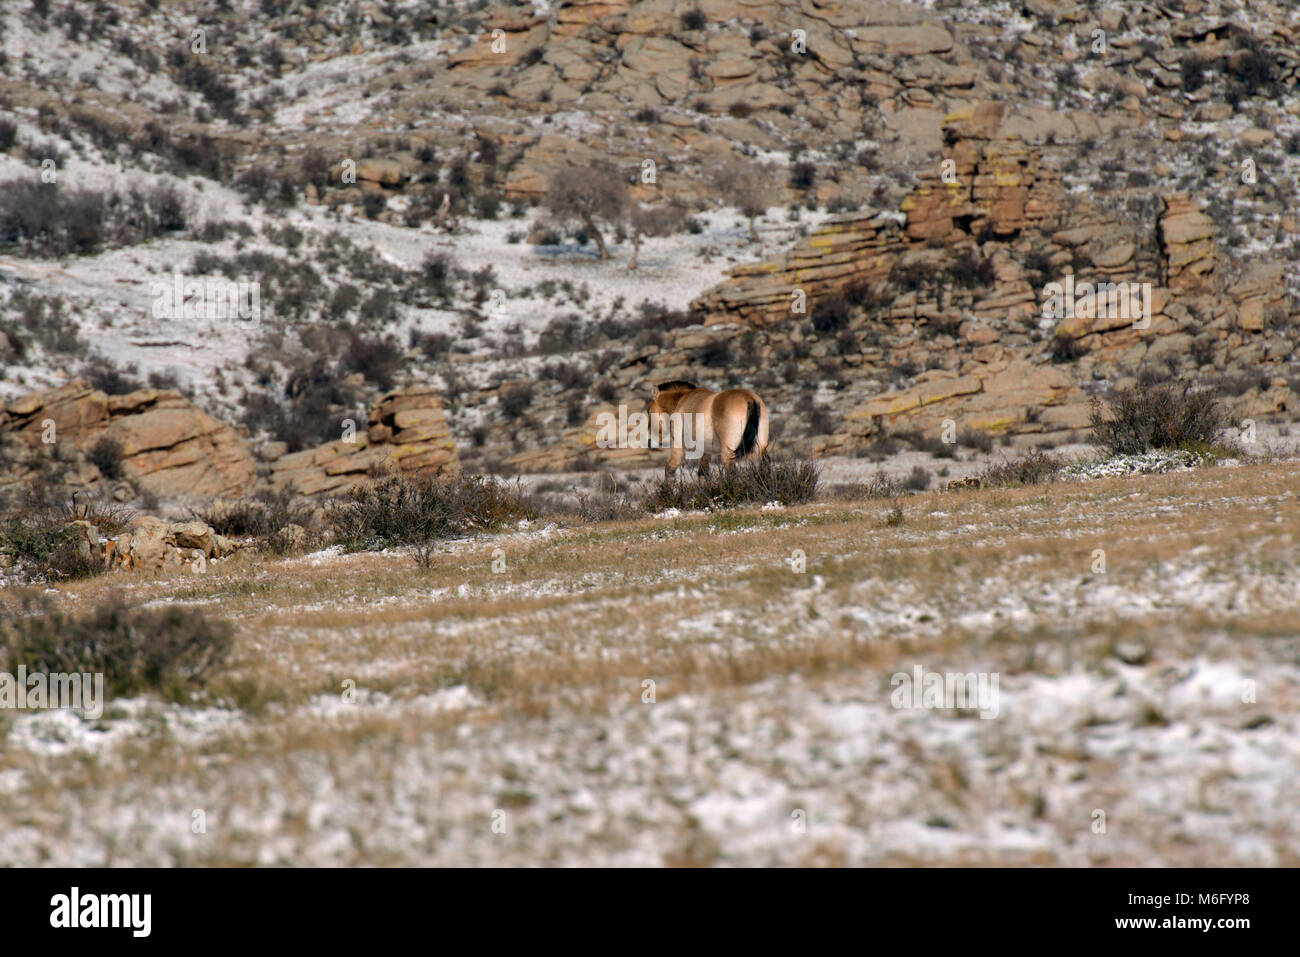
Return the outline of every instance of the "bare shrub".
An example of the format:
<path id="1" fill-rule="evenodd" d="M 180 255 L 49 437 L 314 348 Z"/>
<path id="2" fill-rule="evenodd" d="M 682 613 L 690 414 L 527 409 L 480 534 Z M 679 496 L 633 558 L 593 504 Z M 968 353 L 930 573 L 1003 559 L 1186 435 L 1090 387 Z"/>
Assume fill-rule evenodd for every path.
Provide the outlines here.
<path id="1" fill-rule="evenodd" d="M 766 456 L 757 461 L 743 460 L 731 469 L 711 468 L 702 475 L 680 473 L 664 478 L 651 487 L 644 501 L 645 507 L 653 513 L 670 508 L 705 510 L 778 502 L 787 505 L 810 501 L 815 497 L 820 477 L 820 467 L 811 459 L 782 459 Z"/>
<path id="2" fill-rule="evenodd" d="M 993 449 L 993 437 L 985 431 L 967 428 L 963 428 L 957 435 L 958 444 L 987 454 Z"/>
<path id="3" fill-rule="evenodd" d="M 946 268 L 946 275 L 954 285 L 964 288 L 973 289 L 991 286 L 995 281 L 996 277 L 992 257 L 979 257 L 969 249 L 963 249 Z"/>
<path id="4" fill-rule="evenodd" d="M 259 551 L 281 555 L 303 550 L 316 544 L 319 537 L 308 532 L 314 523 L 315 508 L 311 504 L 296 498 L 288 488 L 275 492 L 261 493 L 258 497 L 216 502 L 204 510 L 190 510 L 193 516 L 211 527 L 219 534 L 235 538 L 252 539 Z M 304 531 L 299 535 L 291 526 L 297 526 Z"/>
<path id="5" fill-rule="evenodd" d="M 93 387 L 110 395 L 122 395 L 144 388 L 143 383 L 137 376 L 138 368 L 133 365 L 122 368 L 112 365 L 107 358 L 97 354 L 92 356 L 81 368 L 80 375 L 89 380 Z"/>
<path id="6" fill-rule="evenodd" d="M 0 246 L 19 247 L 24 255 L 36 255 L 53 257 L 96 252 L 105 242 L 105 204 L 102 195 L 88 190 L 65 190 L 56 185 L 28 179 L 21 179 L 6 184 L 0 192 Z"/>
<path id="7" fill-rule="evenodd" d="M 932 478 L 931 473 L 923 467 L 915 464 L 909 473 L 902 483 L 904 488 L 910 491 L 923 491 L 929 488 Z"/>
<path id="8" fill-rule="evenodd" d="M 851 316 L 851 306 L 848 300 L 842 296 L 833 295 L 817 301 L 813 307 L 811 321 L 814 330 L 820 333 L 833 333 L 846 327 L 849 323 Z"/>
<path id="9" fill-rule="evenodd" d="M 794 162 L 791 167 L 789 181 L 790 186 L 795 189 L 805 191 L 810 190 L 815 183 L 817 170 L 815 164 L 806 160 Z"/>
<path id="10" fill-rule="evenodd" d="M 519 417 L 532 403 L 534 396 L 532 386 L 527 383 L 509 383 L 501 387 L 498 396 L 498 400 L 503 416 L 507 419 L 514 419 Z"/>
<path id="11" fill-rule="evenodd" d="M 686 216 L 684 208 L 675 204 L 646 207 L 633 203 L 628 206 L 626 222 L 633 244 L 633 252 L 627 268 L 631 270 L 636 269 L 641 243 L 645 238 L 666 236 L 679 231 L 685 222 Z"/>
<path id="12" fill-rule="evenodd" d="M 1136 385 L 1112 393 L 1104 402 L 1094 399 L 1090 416 L 1093 442 L 1114 455 L 1140 454 L 1153 449 L 1179 448 L 1202 451 L 1215 445 L 1225 425 L 1225 414 L 1213 390 L 1196 389 L 1189 383 L 1181 386 L 1171 382 L 1140 381 Z"/>
<path id="13" fill-rule="evenodd" d="M 123 446 L 116 440 L 108 436 L 101 436 L 90 449 L 87 455 L 88 460 L 97 467 L 102 475 L 106 478 L 112 480 L 120 478 L 122 473 Z"/>
<path id="14" fill-rule="evenodd" d="M 190 218 L 186 203 L 174 186 L 164 185 L 122 192 L 110 191 L 99 193 L 86 189 L 67 190 L 57 185 L 25 179 L 6 184 L 0 192 L 0 246 L 16 247 L 25 255 L 52 257 L 95 253 L 108 243 L 122 245 L 146 241 L 160 235 L 185 229 Z"/>
<path id="15" fill-rule="evenodd" d="M 354 334 L 344 357 L 344 365 L 347 370 L 362 373 L 367 380 L 386 390 L 392 387 L 395 375 L 402 363 L 404 356 L 403 350 L 390 337 L 367 337 Z"/>
<path id="16" fill-rule="evenodd" d="M 79 503 L 51 504 L 32 497 L 14 504 L 1 502 L 3 516 L 0 520 L 0 554 L 22 580 L 49 582 L 92 577 L 108 570 L 100 555 L 89 546 L 81 529 L 73 523 L 79 520 L 87 521 L 106 534 L 115 534 L 125 528 L 131 513 L 120 506 L 107 506 L 87 497 Z"/>
<path id="17" fill-rule="evenodd" d="M 70 612 L 54 607 L 45 597 L 28 594 L 20 600 L 0 606 L 0 660 L 10 674 L 21 664 L 31 673 L 102 673 L 107 694 L 126 696 L 155 691 L 175 700 L 199 687 L 227 661 L 233 645 L 233 627 L 207 609 L 171 604 L 156 608 L 132 607 L 116 596 L 86 611 Z"/>
<path id="18" fill-rule="evenodd" d="M 331 508 L 327 521 L 339 543 L 353 550 L 425 543 L 430 540 L 497 529 L 509 522 L 537 518 L 536 509 L 527 501 L 518 487 L 512 487 L 493 477 L 477 475 L 442 476 L 438 475 L 397 475 L 353 490 Z"/>
<path id="19" fill-rule="evenodd" d="M 683 29 L 690 31 L 700 30 L 704 29 L 708 22 L 706 14 L 698 8 L 693 8 L 681 14 L 680 21 Z"/>
<path id="20" fill-rule="evenodd" d="M 1016 458 L 1009 460 L 1003 457 L 1001 461 L 989 465 L 980 475 L 980 484 L 987 487 L 1031 485 L 1053 480 L 1057 475 L 1064 464 L 1060 457 L 1043 449 L 1035 447 Z"/>
<path id="21" fill-rule="evenodd" d="M 1058 329 L 1053 336 L 1050 352 L 1053 363 L 1073 362 L 1085 353 L 1074 336 L 1064 329 Z"/>

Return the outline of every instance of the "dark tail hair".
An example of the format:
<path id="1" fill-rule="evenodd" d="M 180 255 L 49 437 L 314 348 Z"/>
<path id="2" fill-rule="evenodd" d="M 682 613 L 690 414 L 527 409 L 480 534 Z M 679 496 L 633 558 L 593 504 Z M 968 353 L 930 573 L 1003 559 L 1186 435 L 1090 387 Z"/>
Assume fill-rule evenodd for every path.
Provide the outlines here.
<path id="1" fill-rule="evenodd" d="M 739 445 L 735 451 L 736 457 L 743 457 L 753 451 L 755 445 L 760 422 L 760 409 L 757 401 L 750 399 L 748 402 L 746 426 Z"/>

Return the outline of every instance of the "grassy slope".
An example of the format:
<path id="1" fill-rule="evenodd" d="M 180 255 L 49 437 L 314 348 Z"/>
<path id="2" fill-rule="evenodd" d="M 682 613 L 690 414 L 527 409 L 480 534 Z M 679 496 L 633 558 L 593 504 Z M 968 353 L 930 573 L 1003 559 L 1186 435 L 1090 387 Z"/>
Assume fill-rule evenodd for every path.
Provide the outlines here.
<path id="1" fill-rule="evenodd" d="M 0 768 L 0 863 L 231 863 L 899 863 L 923 861 L 1025 863 L 1300 864 L 1295 741 L 1300 724 L 1300 522 L 1294 463 L 983 492 L 927 493 L 905 500 L 902 525 L 885 524 L 886 502 L 826 504 L 591 527 L 535 529 L 450 545 L 424 570 L 406 554 L 319 555 L 267 564 L 244 558 L 216 566 L 205 578 L 104 579 L 67 586 L 69 602 L 124 586 L 137 598 L 203 603 L 238 622 L 238 666 L 215 690 L 245 710 L 119 702 L 94 733 L 66 714 L 16 718 Z M 920 665 L 932 671 L 998 671 L 1002 681 L 998 718 L 890 709 L 890 675 Z M 208 833 L 191 834 L 192 810 L 206 811 Z M 357 682 L 358 704 L 339 699 L 345 678 Z M 1247 679 L 1257 680 L 1256 703 L 1241 702 Z M 791 829 L 793 811 L 806 811 L 807 833 Z M 1092 832 L 1097 809 L 1108 814 L 1107 834 Z M 807 572 L 791 571 L 794 550 L 806 553 Z M 506 833 L 492 833 L 494 811 L 505 811 Z M 642 702 L 645 680 L 654 680 L 657 703 Z M 1106 573 L 1094 573 L 1095 549 L 1105 550 Z M 497 547 L 507 568 L 492 572 Z"/>

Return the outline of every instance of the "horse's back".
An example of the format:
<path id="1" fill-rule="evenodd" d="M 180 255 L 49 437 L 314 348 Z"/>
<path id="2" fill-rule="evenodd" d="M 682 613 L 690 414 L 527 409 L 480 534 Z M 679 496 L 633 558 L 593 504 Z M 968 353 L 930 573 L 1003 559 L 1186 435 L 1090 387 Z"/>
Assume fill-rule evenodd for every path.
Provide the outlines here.
<path id="1" fill-rule="evenodd" d="M 722 393 L 715 393 L 707 389 L 699 388 L 686 393 L 676 407 L 675 411 L 685 414 L 711 413 L 714 400 Z"/>

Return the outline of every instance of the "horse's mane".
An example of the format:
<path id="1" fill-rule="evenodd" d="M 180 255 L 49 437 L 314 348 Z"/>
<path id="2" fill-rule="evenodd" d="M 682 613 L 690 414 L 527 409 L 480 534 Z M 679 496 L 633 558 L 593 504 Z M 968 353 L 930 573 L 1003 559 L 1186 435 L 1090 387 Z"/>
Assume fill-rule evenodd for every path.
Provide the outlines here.
<path id="1" fill-rule="evenodd" d="M 683 380 L 672 380 L 667 382 L 661 383 L 657 386 L 658 391 L 669 391 L 681 389 L 686 390 L 693 390 L 698 387 L 695 383 Z"/>

